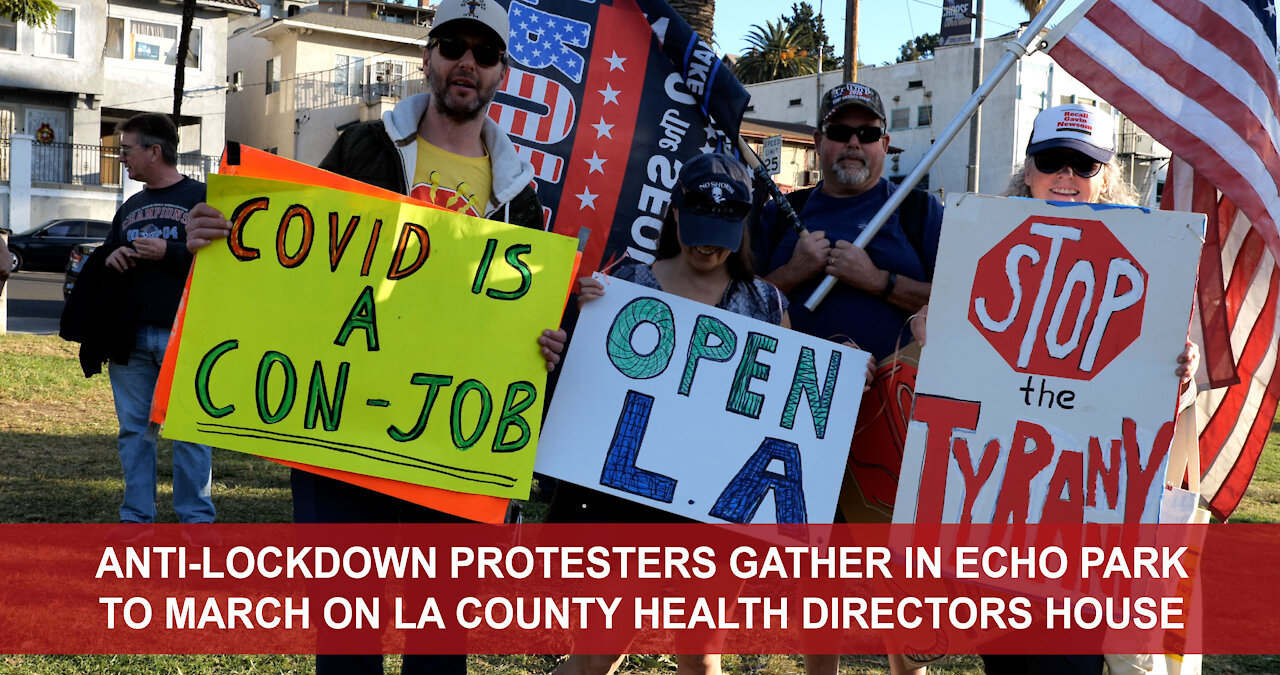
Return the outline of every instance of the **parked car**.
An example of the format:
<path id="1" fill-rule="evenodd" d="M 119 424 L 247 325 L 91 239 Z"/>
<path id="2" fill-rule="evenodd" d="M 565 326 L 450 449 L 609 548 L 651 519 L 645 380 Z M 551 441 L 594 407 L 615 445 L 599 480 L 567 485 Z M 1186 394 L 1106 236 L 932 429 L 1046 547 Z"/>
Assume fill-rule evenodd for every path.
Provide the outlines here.
<path id="1" fill-rule="evenodd" d="M 101 246 L 102 242 L 87 244 L 81 244 L 72 249 L 65 271 L 63 294 L 65 300 L 69 297 L 81 270 L 92 253 Z"/>
<path id="2" fill-rule="evenodd" d="M 112 223 L 108 221 L 81 219 L 56 219 L 47 222 L 27 232 L 9 237 L 8 246 L 12 255 L 13 271 L 26 270 L 60 271 L 64 269 L 73 248 L 79 244 L 103 242 L 110 231 Z"/>

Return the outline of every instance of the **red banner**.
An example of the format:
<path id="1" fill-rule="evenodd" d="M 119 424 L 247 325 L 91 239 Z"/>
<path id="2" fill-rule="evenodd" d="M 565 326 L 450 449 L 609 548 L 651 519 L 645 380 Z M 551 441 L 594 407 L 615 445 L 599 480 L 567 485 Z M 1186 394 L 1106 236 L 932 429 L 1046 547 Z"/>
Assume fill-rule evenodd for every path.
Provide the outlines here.
<path id="1" fill-rule="evenodd" d="M 0 653 L 566 653 L 570 652 L 793 653 L 1162 653 L 1250 653 L 1280 643 L 1280 627 L 1274 617 L 1280 589 L 1272 571 L 1280 564 L 1280 528 L 1272 525 L 1154 526 L 896 526 L 526 525 L 185 526 L 1 525 Z"/>

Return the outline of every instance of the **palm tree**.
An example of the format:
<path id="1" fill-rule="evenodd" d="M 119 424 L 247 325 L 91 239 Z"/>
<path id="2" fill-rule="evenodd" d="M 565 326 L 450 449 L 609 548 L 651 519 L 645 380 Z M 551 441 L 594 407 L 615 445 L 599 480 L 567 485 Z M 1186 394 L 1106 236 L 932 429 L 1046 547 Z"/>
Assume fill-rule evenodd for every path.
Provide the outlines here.
<path id="1" fill-rule="evenodd" d="M 1023 8 L 1029 17 L 1034 18 L 1037 13 L 1043 8 L 1046 3 L 1046 0 L 1016 0 Z"/>
<path id="2" fill-rule="evenodd" d="M 815 73 L 817 69 L 816 55 L 803 47 L 803 32 L 779 19 L 777 23 L 768 20 L 763 28 L 758 23 L 746 37 L 750 49 L 737 61 L 733 72 L 743 84 L 762 82 Z"/>
<path id="3" fill-rule="evenodd" d="M 0 17 L 6 18 L 16 23 L 25 23 L 34 27 L 46 27 L 55 21 L 59 8 L 53 0 L 0 0 Z"/>
<path id="4" fill-rule="evenodd" d="M 669 0 L 669 4 L 692 28 L 704 42 L 711 44 L 713 35 L 715 0 Z"/>
<path id="5" fill-rule="evenodd" d="M 196 8 L 196 0 L 183 0 L 183 8 L 182 23 L 179 35 L 179 43 L 176 56 L 172 115 L 175 126 L 181 126 L 180 118 L 185 86 L 185 72 L 186 62 L 190 49 L 190 34 Z"/>

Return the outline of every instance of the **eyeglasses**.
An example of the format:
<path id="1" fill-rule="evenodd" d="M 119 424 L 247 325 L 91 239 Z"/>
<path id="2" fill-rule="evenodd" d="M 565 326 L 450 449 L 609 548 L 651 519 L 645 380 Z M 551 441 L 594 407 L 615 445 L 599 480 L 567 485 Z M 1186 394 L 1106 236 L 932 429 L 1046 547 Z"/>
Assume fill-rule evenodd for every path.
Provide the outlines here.
<path id="1" fill-rule="evenodd" d="M 505 57 L 505 49 L 488 44 L 471 45 L 463 40 L 452 38 L 437 38 L 429 43 L 429 47 L 437 47 L 441 55 L 450 60 L 460 60 L 468 50 L 472 52 L 475 62 L 482 67 L 492 67 L 498 64 Z"/>
<path id="2" fill-rule="evenodd" d="M 144 149 L 150 146 L 141 146 L 121 145 L 119 149 L 118 156 L 127 156 L 132 152 L 136 150 Z"/>
<path id="3" fill-rule="evenodd" d="M 717 202 L 711 197 L 700 192 L 685 192 L 676 207 L 681 209 L 690 211 L 697 214 L 714 216 L 734 221 L 740 221 L 746 218 L 751 209 L 751 204 L 747 202 L 732 200 Z"/>
<path id="4" fill-rule="evenodd" d="M 838 143 L 846 143 L 855 135 L 860 143 L 867 144 L 879 141 L 885 135 L 882 127 L 869 125 L 857 127 L 839 124 L 829 124 L 824 127 L 824 134 L 831 140 Z"/>
<path id="5" fill-rule="evenodd" d="M 1098 174 L 1103 164 L 1081 153 L 1069 150 L 1050 150 L 1032 154 L 1033 164 L 1038 171 L 1045 174 L 1056 174 L 1065 166 L 1069 166 L 1075 175 L 1084 178 L 1091 178 Z"/>

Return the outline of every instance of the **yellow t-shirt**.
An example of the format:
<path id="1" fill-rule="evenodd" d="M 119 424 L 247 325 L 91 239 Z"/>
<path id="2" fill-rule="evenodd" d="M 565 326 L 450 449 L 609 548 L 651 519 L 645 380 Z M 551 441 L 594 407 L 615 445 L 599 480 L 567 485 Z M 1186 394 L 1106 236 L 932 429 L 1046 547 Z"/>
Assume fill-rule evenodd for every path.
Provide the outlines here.
<path id="1" fill-rule="evenodd" d="M 413 186 L 409 196 L 458 212 L 483 217 L 491 197 L 492 181 L 491 167 L 487 154 L 479 158 L 467 157 L 449 152 L 433 145 L 419 136 L 416 141 L 417 159 Z"/>

